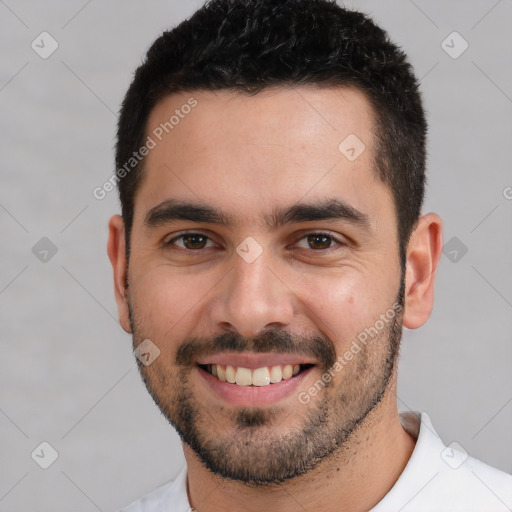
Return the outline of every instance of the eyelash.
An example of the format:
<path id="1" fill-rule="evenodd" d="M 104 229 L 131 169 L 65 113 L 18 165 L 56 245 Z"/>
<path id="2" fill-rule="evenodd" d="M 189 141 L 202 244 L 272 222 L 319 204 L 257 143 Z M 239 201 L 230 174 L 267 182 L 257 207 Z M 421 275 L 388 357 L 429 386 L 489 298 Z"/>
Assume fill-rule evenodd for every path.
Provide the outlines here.
<path id="1" fill-rule="evenodd" d="M 301 236 L 295 243 L 311 236 L 324 236 L 329 238 L 341 247 L 345 247 L 347 244 L 331 233 L 326 231 L 312 231 Z M 207 239 L 207 243 L 211 238 L 204 234 L 199 232 L 185 232 L 178 235 L 166 242 L 164 242 L 164 247 L 172 247 L 176 241 L 184 238 L 185 236 L 198 235 Z M 176 246 L 178 250 L 185 251 L 189 253 L 200 253 L 209 248 L 209 246 L 201 249 L 189 249 Z M 318 253 L 323 253 L 335 249 L 335 247 L 330 247 L 326 249 L 307 249 L 301 248 L 302 250 L 311 251 Z"/>

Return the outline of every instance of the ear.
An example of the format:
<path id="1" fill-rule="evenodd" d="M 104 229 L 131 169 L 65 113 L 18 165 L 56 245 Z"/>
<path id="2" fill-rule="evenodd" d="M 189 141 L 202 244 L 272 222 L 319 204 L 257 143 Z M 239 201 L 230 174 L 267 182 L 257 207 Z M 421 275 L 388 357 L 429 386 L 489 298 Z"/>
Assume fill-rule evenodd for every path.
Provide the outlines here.
<path id="1" fill-rule="evenodd" d="M 411 330 L 421 327 L 430 316 L 433 308 L 435 275 L 442 251 L 442 222 L 439 216 L 433 213 L 429 213 L 420 217 L 416 227 L 411 235 L 407 249 L 405 296 L 405 305 L 403 317 L 403 325 Z"/>
<path id="2" fill-rule="evenodd" d="M 121 326 L 127 333 L 131 333 L 131 327 L 129 317 L 128 296 L 126 286 L 125 288 L 127 273 L 127 266 L 125 246 L 125 228 L 123 218 L 119 215 L 113 215 L 109 222 L 109 235 L 107 249 L 108 255 L 113 268 L 115 297 L 118 309 L 119 319 Z"/>

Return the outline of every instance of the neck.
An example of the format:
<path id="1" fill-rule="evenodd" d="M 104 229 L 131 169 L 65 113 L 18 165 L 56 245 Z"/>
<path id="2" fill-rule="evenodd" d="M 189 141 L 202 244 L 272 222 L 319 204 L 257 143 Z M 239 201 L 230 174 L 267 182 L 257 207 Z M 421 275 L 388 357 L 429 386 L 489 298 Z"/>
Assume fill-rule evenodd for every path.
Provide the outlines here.
<path id="1" fill-rule="evenodd" d="M 197 512 L 223 512 L 227 510 L 238 510 L 243 502 L 246 512 L 258 512 L 269 509 L 278 512 L 296 512 L 299 503 L 304 510 L 321 510 L 331 512 L 342 510 L 367 511 L 376 505 L 391 489 L 404 469 L 414 449 L 415 441 L 403 428 L 399 420 L 396 402 L 396 391 L 393 383 L 380 404 L 353 435 L 347 444 L 312 471 L 282 484 L 265 487 L 254 487 L 238 482 L 226 480 L 213 474 L 203 466 L 191 449 L 185 445 L 184 450 L 187 466 L 189 501 Z"/>

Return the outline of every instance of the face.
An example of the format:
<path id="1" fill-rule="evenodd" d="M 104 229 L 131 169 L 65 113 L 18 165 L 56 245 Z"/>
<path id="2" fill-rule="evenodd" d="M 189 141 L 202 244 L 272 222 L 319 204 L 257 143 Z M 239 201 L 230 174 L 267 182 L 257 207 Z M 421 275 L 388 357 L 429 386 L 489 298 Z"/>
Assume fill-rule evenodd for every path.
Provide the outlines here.
<path id="1" fill-rule="evenodd" d="M 396 214 L 391 193 L 374 172 L 375 147 L 370 106 L 363 94 L 350 88 L 271 88 L 251 97 L 224 91 L 173 94 L 158 103 L 149 117 L 146 133 L 157 142 L 145 159 L 144 176 L 135 201 L 126 301 L 135 347 L 148 338 L 161 353 L 149 366 L 139 363 L 141 374 L 154 400 L 188 445 L 210 470 L 225 477 L 258 485 L 281 482 L 309 471 L 347 444 L 372 410 L 378 407 L 392 382 L 401 333 L 402 276 L 399 261 Z M 154 134 L 178 109 L 184 116 L 158 140 Z M 182 108 L 193 99 L 197 102 L 193 109 Z"/>

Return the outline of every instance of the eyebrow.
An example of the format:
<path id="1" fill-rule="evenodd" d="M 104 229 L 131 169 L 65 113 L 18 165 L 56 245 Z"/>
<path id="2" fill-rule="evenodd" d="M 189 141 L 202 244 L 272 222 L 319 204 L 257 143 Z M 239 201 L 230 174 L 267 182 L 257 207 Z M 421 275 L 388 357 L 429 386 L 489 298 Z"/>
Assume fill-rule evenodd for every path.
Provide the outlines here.
<path id="1" fill-rule="evenodd" d="M 369 231 L 371 223 L 368 215 L 359 211 L 344 201 L 332 198 L 321 200 L 311 203 L 298 203 L 285 208 L 279 208 L 264 216 L 263 220 L 268 230 L 274 230 L 282 226 L 295 223 L 323 220 L 339 220 L 348 222 Z M 230 229 L 236 225 L 235 218 L 227 211 L 208 205 L 174 199 L 168 199 L 149 209 L 145 217 L 144 226 L 148 228 L 155 228 L 170 223 L 182 220 L 198 223 L 205 223 L 221 225 Z"/>

